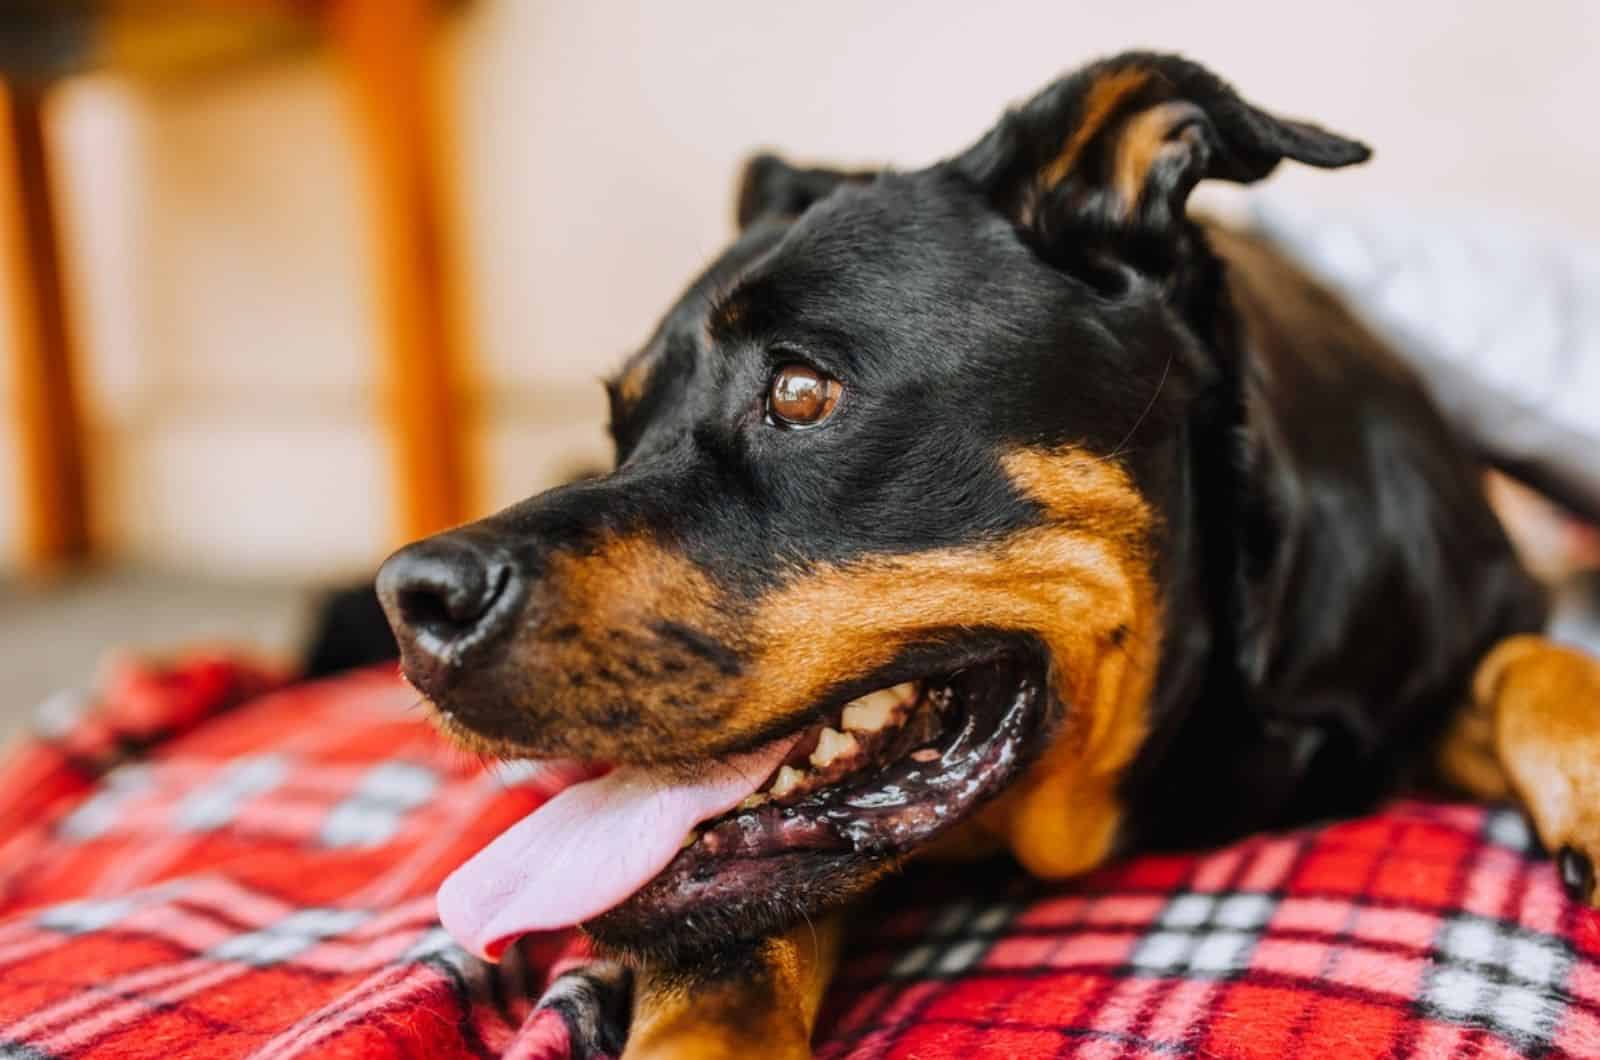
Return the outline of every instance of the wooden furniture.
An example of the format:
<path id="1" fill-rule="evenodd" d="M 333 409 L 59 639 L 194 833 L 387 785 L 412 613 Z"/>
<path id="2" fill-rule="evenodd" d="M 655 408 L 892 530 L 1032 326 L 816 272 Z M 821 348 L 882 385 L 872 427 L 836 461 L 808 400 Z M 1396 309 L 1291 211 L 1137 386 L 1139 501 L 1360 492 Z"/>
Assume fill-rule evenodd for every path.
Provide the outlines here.
<path id="1" fill-rule="evenodd" d="M 469 443 L 472 433 L 458 289 L 446 216 L 445 178 L 441 160 L 441 117 L 429 53 L 431 0 L 332 0 L 325 6 L 331 31 L 344 64 L 351 99 L 366 139 L 364 144 L 385 348 L 387 414 L 393 458 L 398 540 L 410 540 L 464 521 L 472 513 L 474 489 Z"/>
<path id="2" fill-rule="evenodd" d="M 45 119 L 50 86 L 71 67 L 102 64 L 133 71 L 203 56 L 213 62 L 237 58 L 252 37 L 279 39 L 288 23 L 325 35 L 339 64 L 359 133 L 382 342 L 377 370 L 394 480 L 393 538 L 398 543 L 459 523 L 473 511 L 472 415 L 441 158 L 442 120 L 431 53 L 437 0 L 102 0 L 91 4 L 24 3 L 22 9 L 0 15 L 0 35 L 14 42 L 0 53 L 0 243 L 13 335 L 25 570 L 47 572 L 90 558 L 93 548 L 91 510 L 94 476 L 85 445 L 79 371 L 65 295 Z M 39 42 L 35 53 L 25 50 L 28 32 Z"/>
<path id="3" fill-rule="evenodd" d="M 38 86 L 19 82 L 0 91 L 0 246 L 9 282 L 5 291 L 13 331 L 15 415 L 17 426 L 23 560 L 30 569 L 48 569 L 88 556 L 90 545 L 87 474 L 81 402 L 76 376 L 79 367 L 69 330 L 42 113 L 43 92 Z"/>

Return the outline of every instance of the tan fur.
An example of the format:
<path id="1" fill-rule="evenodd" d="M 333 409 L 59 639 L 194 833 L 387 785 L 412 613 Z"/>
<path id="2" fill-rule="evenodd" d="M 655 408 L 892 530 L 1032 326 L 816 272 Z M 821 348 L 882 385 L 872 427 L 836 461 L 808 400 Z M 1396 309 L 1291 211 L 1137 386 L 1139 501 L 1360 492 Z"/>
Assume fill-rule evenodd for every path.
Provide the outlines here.
<path id="1" fill-rule="evenodd" d="M 1532 634 L 1503 640 L 1481 663 L 1474 678 L 1471 704 L 1441 746 L 1439 763 L 1447 779 L 1480 798 L 1497 799 L 1513 791 L 1529 815 L 1544 846 L 1552 852 L 1568 846 L 1600 864 L 1600 660 Z M 1600 904 L 1600 896 L 1590 895 L 1591 903 Z"/>
<path id="2" fill-rule="evenodd" d="M 1047 191 L 1054 188 L 1073 173 L 1084 150 L 1115 116 L 1122 105 L 1149 82 L 1151 75 L 1146 69 L 1127 67 L 1107 74 L 1094 83 L 1086 93 L 1082 116 L 1056 157 L 1040 171 L 1039 182 L 1041 190 Z"/>
<path id="3" fill-rule="evenodd" d="M 1438 750 L 1436 765 L 1441 776 L 1448 784 L 1484 801 L 1504 801 L 1514 796 L 1497 750 L 1494 713 L 1488 704 L 1473 700 L 1452 721 Z"/>
<path id="4" fill-rule="evenodd" d="M 742 1060 L 749 1057 L 799 1060 L 811 1055 L 809 1043 L 824 992 L 836 966 L 841 938 L 841 916 L 833 915 L 814 924 L 804 924 L 764 945 L 758 969 L 749 975 L 729 978 L 714 983 L 687 985 L 654 977 L 648 968 L 643 970 L 638 984 L 633 1022 L 623 1056 L 625 1060 Z"/>
<path id="5" fill-rule="evenodd" d="M 541 623 L 510 647 L 509 662 L 525 683 L 525 709 L 545 743 L 522 748 L 523 754 L 570 755 L 611 762 L 659 763 L 701 761 L 745 736 L 746 718 L 734 714 L 744 682 L 658 634 L 660 623 L 677 623 L 735 651 L 745 640 L 721 593 L 695 564 L 644 534 L 615 535 L 580 551 L 553 555 L 529 605 L 541 614 Z M 519 706 L 508 697 L 507 708 Z"/>
<path id="6" fill-rule="evenodd" d="M 1175 124 L 1193 110 L 1192 104 L 1176 101 L 1154 104 L 1129 114 L 1138 97 L 1147 95 L 1152 73 L 1136 67 L 1125 67 L 1102 76 L 1085 94 L 1082 117 L 1057 155 L 1041 170 L 1034 189 L 1034 198 L 1047 194 L 1083 168 L 1093 171 L 1092 180 L 1102 180 L 1102 164 L 1116 213 L 1125 218 L 1137 208 L 1148 181 L 1149 171 L 1170 143 L 1168 136 Z M 1024 222 L 1031 220 L 1032 203 L 1026 204 Z"/>
<path id="7" fill-rule="evenodd" d="M 617 393 L 626 406 L 636 405 L 645 392 L 649 379 L 655 365 L 656 358 L 648 353 L 634 358 L 626 368 L 617 383 Z"/>
<path id="8" fill-rule="evenodd" d="M 1151 168 L 1172 141 L 1168 139 L 1171 129 L 1194 111 L 1193 105 L 1185 102 L 1167 102 L 1132 115 L 1118 130 L 1112 168 L 1111 186 L 1124 217 L 1130 215 L 1137 207 L 1147 183 Z"/>

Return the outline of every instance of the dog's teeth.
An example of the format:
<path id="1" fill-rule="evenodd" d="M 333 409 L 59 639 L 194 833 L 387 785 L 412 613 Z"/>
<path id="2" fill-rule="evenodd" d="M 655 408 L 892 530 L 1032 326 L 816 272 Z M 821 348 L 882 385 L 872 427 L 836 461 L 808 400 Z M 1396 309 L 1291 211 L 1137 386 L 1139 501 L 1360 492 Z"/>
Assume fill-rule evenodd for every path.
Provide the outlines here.
<path id="1" fill-rule="evenodd" d="M 853 701 L 844 708 L 841 718 L 842 725 L 847 729 L 859 732 L 877 732 L 895 720 L 901 709 L 913 703 L 918 696 L 919 684 L 913 681 L 874 691 Z"/>
<path id="2" fill-rule="evenodd" d="M 937 760 L 940 756 L 940 752 L 934 748 L 929 747 L 916 750 L 908 756 L 914 761 L 921 763 L 929 763 Z"/>
<path id="3" fill-rule="evenodd" d="M 694 844 L 699 837 L 697 832 L 691 831 L 685 835 L 681 844 L 680 849 L 686 849 Z"/>
<path id="4" fill-rule="evenodd" d="M 877 732 L 886 726 L 899 703 L 898 698 L 888 689 L 874 692 L 853 701 L 843 709 L 841 721 L 844 728 L 858 732 Z"/>
<path id="5" fill-rule="evenodd" d="M 855 736 L 846 734 L 825 726 L 821 731 L 816 749 L 812 753 L 809 760 L 812 765 L 819 769 L 825 768 L 840 758 L 854 753 L 860 748 Z"/>
<path id="6" fill-rule="evenodd" d="M 744 810 L 755 809 L 769 801 L 769 798 L 765 793 L 758 793 L 748 796 L 740 802 L 739 808 Z"/>
<path id="7" fill-rule="evenodd" d="M 800 771 L 788 765 L 783 765 L 779 770 L 770 788 L 772 798 L 783 798 L 801 785 L 804 775 Z"/>

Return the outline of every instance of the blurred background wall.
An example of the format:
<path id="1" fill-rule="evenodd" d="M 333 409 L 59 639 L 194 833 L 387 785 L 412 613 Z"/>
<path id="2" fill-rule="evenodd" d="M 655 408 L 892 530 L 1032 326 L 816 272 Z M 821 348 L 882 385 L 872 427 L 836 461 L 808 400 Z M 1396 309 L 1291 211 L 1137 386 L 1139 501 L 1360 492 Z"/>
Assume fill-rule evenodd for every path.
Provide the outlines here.
<path id="1" fill-rule="evenodd" d="M 478 488 L 461 515 L 505 504 L 608 459 L 600 377 L 649 333 L 658 314 L 730 234 L 731 188 L 741 160 L 759 146 L 812 160 L 921 166 L 966 145 L 1013 102 L 1077 63 L 1131 46 L 1180 50 L 1214 67 L 1259 104 L 1367 139 L 1378 151 L 1371 166 L 1329 175 L 1286 166 L 1270 183 L 1282 194 L 1357 208 L 1379 200 L 1492 213 L 1580 238 L 1600 239 L 1600 148 L 1592 113 L 1600 92 L 1600 5 L 1583 0 L 1304 4 L 1256 0 L 1204 3 L 972 2 L 756 4 L 719 0 L 438 0 L 438 137 L 445 232 L 456 250 L 459 338 L 479 427 L 470 453 Z M 93 71 L 55 83 L 43 113 L 60 240 L 67 319 L 79 364 L 97 563 L 66 578 L 28 579 L 33 526 L 21 507 L 19 396 L 29 329 L 0 303 L 0 652 L 9 684 L 0 704 L 0 738 L 48 691 L 84 681 L 108 648 L 231 639 L 287 654 L 305 637 L 310 586 L 364 575 L 420 521 L 401 502 L 393 405 L 394 318 L 372 232 L 386 206 L 371 181 L 374 116 L 352 101 L 349 54 L 316 29 L 328 12 L 366 11 L 381 37 L 390 14 L 436 0 L 0 0 L 0 74 L 19 49 L 4 33 L 40 13 L 115 11 L 142 25 L 158 9 L 274 15 L 273 46 L 225 64 L 163 63 L 166 37 L 146 34 L 153 69 Z M 421 438 L 443 438 L 423 415 Z"/>
<path id="2" fill-rule="evenodd" d="M 956 149 L 980 133 L 1003 107 L 1079 61 L 1132 45 L 1181 50 L 1215 67 L 1258 103 L 1368 139 L 1378 152 L 1370 167 L 1333 176 L 1286 167 L 1273 183 L 1294 195 L 1353 203 L 1376 197 L 1464 205 L 1600 238 L 1600 147 L 1592 112 L 1600 93 L 1600 5 L 1582 1 L 1306 5 L 1260 0 L 1227 3 L 935 2 L 889 4 L 480 0 L 446 21 L 444 99 L 471 358 L 482 388 L 483 507 L 502 505 L 606 457 L 600 376 L 648 333 L 658 312 L 729 233 L 731 184 L 740 160 L 757 145 L 805 158 L 918 166 Z M 111 558 L 166 569 L 295 581 L 367 572 L 394 542 L 389 472 L 374 404 L 375 327 L 350 118 L 328 57 L 311 48 L 207 75 L 157 80 L 100 75 L 76 79 L 54 97 L 50 113 L 74 323 L 81 349 L 99 534 Z M 0 410 L 0 565 L 17 555 L 13 425 Z"/>

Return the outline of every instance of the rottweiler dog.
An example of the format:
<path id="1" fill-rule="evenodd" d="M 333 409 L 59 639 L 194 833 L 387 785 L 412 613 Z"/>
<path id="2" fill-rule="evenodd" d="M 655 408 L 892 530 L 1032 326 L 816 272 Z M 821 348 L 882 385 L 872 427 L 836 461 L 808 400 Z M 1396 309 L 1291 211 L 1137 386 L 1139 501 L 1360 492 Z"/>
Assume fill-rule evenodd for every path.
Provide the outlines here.
<path id="1" fill-rule="evenodd" d="M 1600 849 L 1600 666 L 1540 638 L 1545 603 L 1484 498 L 1480 458 L 1443 420 L 1413 376 L 1335 300 L 1258 239 L 1191 217 L 1186 200 L 1202 179 L 1257 182 L 1284 160 L 1333 169 L 1368 159 L 1362 143 L 1258 109 L 1207 69 L 1174 55 L 1128 52 L 1055 81 L 960 154 L 916 172 L 804 169 L 765 155 L 747 164 L 737 194 L 738 237 L 693 284 L 609 385 L 617 467 L 399 551 L 381 569 L 378 590 L 401 647 L 403 668 L 452 738 L 493 757 L 547 760 L 581 779 L 466 864 L 440 891 L 441 915 L 454 935 L 487 957 L 524 932 L 576 924 L 638 969 L 627 1052 L 634 1056 L 803 1056 L 849 905 L 910 856 L 969 858 L 1005 851 L 1039 877 L 1071 877 L 1126 852 L 1209 842 L 1358 810 L 1398 787 L 1441 779 L 1482 798 L 1520 798 L 1572 894 L 1595 902 L 1592 859 Z"/>

